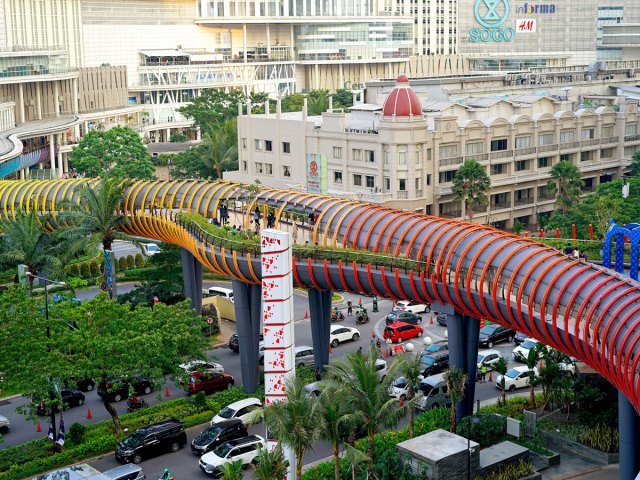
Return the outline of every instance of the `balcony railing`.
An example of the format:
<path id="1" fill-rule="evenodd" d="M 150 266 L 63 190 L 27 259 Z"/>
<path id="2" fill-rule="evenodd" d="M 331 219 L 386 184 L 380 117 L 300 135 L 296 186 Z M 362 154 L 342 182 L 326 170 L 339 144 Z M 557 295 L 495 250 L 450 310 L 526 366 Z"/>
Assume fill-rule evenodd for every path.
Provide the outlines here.
<path id="1" fill-rule="evenodd" d="M 439 162 L 439 166 L 447 166 L 461 164 L 463 163 L 464 159 L 462 156 L 457 156 L 459 157 L 455 157 L 440 159 Z"/>
<path id="2" fill-rule="evenodd" d="M 595 191 L 596 186 L 590 185 L 592 186 L 585 186 L 581 187 L 581 191 L 584 193 L 587 193 Z"/>
<path id="3" fill-rule="evenodd" d="M 536 153 L 536 148 L 534 147 L 530 147 L 528 148 L 517 149 L 516 148 L 515 153 L 516 156 L 520 156 L 534 154 Z"/>
<path id="4" fill-rule="evenodd" d="M 497 159 L 509 157 L 513 156 L 513 150 L 505 150 L 503 151 L 496 151 L 491 153 L 490 156 L 491 159 Z"/>
<path id="5" fill-rule="evenodd" d="M 609 137 L 601 138 L 600 141 L 601 144 L 618 143 L 619 141 L 619 137 L 615 136 L 613 137 Z"/>
<path id="6" fill-rule="evenodd" d="M 479 162 L 483 162 L 488 160 L 490 156 L 486 153 L 482 153 L 484 154 L 466 155 L 464 158 L 465 162 L 467 160 L 475 160 Z"/>
<path id="7" fill-rule="evenodd" d="M 442 212 L 440 213 L 440 217 L 447 218 L 457 218 L 461 217 L 463 211 L 459 210 L 447 210 L 449 211 Z"/>
<path id="8" fill-rule="evenodd" d="M 640 140 L 640 134 L 635 134 L 633 135 L 625 135 L 624 140 L 626 142 L 635 141 Z"/>
<path id="9" fill-rule="evenodd" d="M 589 140 L 585 140 L 581 141 L 581 146 L 583 147 L 597 145 L 601 143 L 600 139 L 587 139 Z"/>
<path id="10" fill-rule="evenodd" d="M 514 202 L 514 206 L 518 207 L 519 206 L 531 205 L 534 201 L 533 197 L 526 197 L 528 198 L 524 198 L 516 199 Z"/>
<path id="11" fill-rule="evenodd" d="M 408 199 L 408 191 L 398 191 L 397 194 L 397 198 L 400 199 Z"/>
<path id="12" fill-rule="evenodd" d="M 555 195 L 549 194 L 545 194 L 541 195 L 539 194 L 537 198 L 538 202 L 544 201 L 555 200 Z"/>
<path id="13" fill-rule="evenodd" d="M 497 210 L 510 208 L 511 206 L 511 202 L 512 201 L 509 200 L 502 202 L 496 202 L 491 204 L 491 209 L 492 211 Z"/>
<path id="14" fill-rule="evenodd" d="M 560 145 L 560 149 L 562 150 L 579 148 L 581 144 L 581 142 L 577 141 L 573 141 L 571 142 L 561 143 Z"/>
<path id="15" fill-rule="evenodd" d="M 542 153 L 556 151 L 558 150 L 558 144 L 553 144 L 551 145 L 546 145 L 537 147 L 537 149 L 538 153 Z"/>

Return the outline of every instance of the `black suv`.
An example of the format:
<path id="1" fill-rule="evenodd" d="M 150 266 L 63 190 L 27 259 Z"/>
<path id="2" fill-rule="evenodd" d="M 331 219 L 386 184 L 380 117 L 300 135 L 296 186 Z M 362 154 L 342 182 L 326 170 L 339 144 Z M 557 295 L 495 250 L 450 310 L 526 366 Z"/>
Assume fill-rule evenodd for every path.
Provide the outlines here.
<path id="1" fill-rule="evenodd" d="M 63 389 L 59 392 L 62 400 L 63 408 L 78 406 L 84 405 L 85 400 L 85 395 L 81 392 L 77 390 L 67 389 Z M 50 413 L 50 409 L 46 407 L 45 402 L 40 402 L 37 407 L 37 414 L 41 416 L 46 415 Z M 58 411 L 58 407 L 56 405 L 55 410 Z"/>
<path id="2" fill-rule="evenodd" d="M 447 369 L 449 366 L 449 351 L 442 351 L 435 353 L 422 352 L 420 360 L 420 366 L 423 370 L 422 375 L 426 377 L 440 373 Z"/>
<path id="3" fill-rule="evenodd" d="M 389 314 L 386 318 L 386 325 L 398 322 L 402 322 L 417 325 L 422 323 L 422 318 L 418 315 L 411 312 L 397 311 Z"/>
<path id="4" fill-rule="evenodd" d="M 155 456 L 169 451 L 176 452 L 187 444 L 187 438 L 183 426 L 178 420 L 172 419 L 147 426 L 139 429 L 119 442 L 116 447 L 115 457 L 121 463 L 140 463 L 143 459 Z"/>
<path id="5" fill-rule="evenodd" d="M 237 334 L 232 334 L 229 340 L 228 346 L 229 348 L 230 349 L 236 353 L 239 353 L 239 339 Z M 259 336 L 259 341 L 263 341 L 264 340 L 262 332 Z"/>
<path id="6" fill-rule="evenodd" d="M 97 394 L 102 398 L 107 394 L 109 402 L 118 402 L 128 397 L 130 392 L 130 382 L 124 379 L 118 378 L 98 385 Z M 149 380 L 139 377 L 130 380 L 133 391 L 136 395 L 142 395 L 151 393 L 154 388 L 154 384 Z"/>
<path id="7" fill-rule="evenodd" d="M 207 428 L 192 440 L 191 445 L 191 449 L 194 454 L 200 456 L 214 449 L 218 446 L 226 442 L 248 436 L 248 432 L 246 427 L 240 419 L 233 419 L 220 422 Z"/>
<path id="8" fill-rule="evenodd" d="M 479 345 L 483 347 L 493 348 L 494 344 L 506 341 L 510 343 L 513 342 L 516 332 L 513 330 L 503 326 L 495 324 L 486 325 L 480 330 L 479 337 Z"/>

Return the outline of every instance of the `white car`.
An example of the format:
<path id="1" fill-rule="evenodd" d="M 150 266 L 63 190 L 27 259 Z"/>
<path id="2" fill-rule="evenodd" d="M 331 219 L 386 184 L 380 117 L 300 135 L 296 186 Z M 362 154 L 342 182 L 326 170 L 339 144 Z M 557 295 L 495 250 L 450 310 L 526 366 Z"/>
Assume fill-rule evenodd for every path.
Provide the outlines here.
<path id="1" fill-rule="evenodd" d="M 407 397 L 407 382 L 406 378 L 401 376 L 394 381 L 389 387 L 389 394 L 391 397 L 398 398 L 404 401 Z M 414 392 L 414 395 L 420 391 L 417 385 Z M 420 382 L 425 378 L 421 375 L 418 376 Z"/>
<path id="2" fill-rule="evenodd" d="M 396 302 L 396 304 L 392 311 L 405 311 L 415 313 L 417 314 L 422 313 L 426 313 L 430 312 L 431 308 L 430 304 L 424 304 L 412 301 L 401 300 Z"/>
<path id="3" fill-rule="evenodd" d="M 260 400 L 256 398 L 248 398 L 232 403 L 223 409 L 210 421 L 210 425 L 213 426 L 218 423 L 228 420 L 239 419 L 246 425 L 256 422 L 257 419 L 262 418 L 262 404 Z"/>
<path id="4" fill-rule="evenodd" d="M 0 415 L 0 433 L 5 434 L 9 431 L 10 425 L 10 423 L 8 419 L 4 416 Z"/>
<path id="5" fill-rule="evenodd" d="M 491 349 L 489 350 L 483 350 L 478 352 L 477 361 L 477 367 L 479 371 L 484 365 L 488 370 L 492 370 L 495 363 L 503 357 L 500 351 Z"/>
<path id="6" fill-rule="evenodd" d="M 534 349 L 539 342 L 534 338 L 528 337 L 523 343 L 516 347 L 512 351 L 512 356 L 514 360 L 522 363 L 526 363 L 528 358 L 529 353 L 531 349 Z"/>
<path id="7" fill-rule="evenodd" d="M 233 290 L 229 288 L 213 286 L 211 287 L 202 289 L 203 296 L 208 297 L 221 297 L 233 303 L 234 303 L 234 297 Z"/>
<path id="8" fill-rule="evenodd" d="M 377 358 L 375 367 L 376 371 L 376 375 L 378 379 L 379 382 L 382 382 L 385 378 L 387 374 L 388 370 L 388 366 L 386 360 L 382 359 L 378 359 Z"/>
<path id="9" fill-rule="evenodd" d="M 220 467 L 225 464 L 235 462 L 239 460 L 242 462 L 242 466 L 246 466 L 254 462 L 257 457 L 260 448 L 266 448 L 266 444 L 264 439 L 257 435 L 249 435 L 249 436 L 224 443 L 216 448 L 212 451 L 202 456 L 199 461 L 199 466 L 205 473 L 219 477 L 220 475 Z"/>
<path id="10" fill-rule="evenodd" d="M 179 367 L 188 373 L 195 371 L 206 371 L 214 373 L 224 373 L 224 368 L 220 363 L 211 362 L 200 360 L 192 360 L 192 361 L 179 365 Z"/>
<path id="11" fill-rule="evenodd" d="M 336 348 L 339 344 L 344 342 L 351 341 L 355 342 L 361 337 L 359 330 L 353 327 L 349 327 L 340 325 L 331 325 L 330 332 L 330 343 L 332 348 Z"/>
<path id="12" fill-rule="evenodd" d="M 153 243 L 145 243 L 141 244 L 142 254 L 148 257 L 149 257 L 161 252 L 160 248 L 157 244 Z"/>
<path id="13" fill-rule="evenodd" d="M 525 366 L 517 366 L 507 371 L 505 377 L 505 390 L 509 391 L 513 391 L 518 388 L 528 387 L 530 384 L 530 380 L 529 369 Z M 498 375 L 496 379 L 496 384 L 497 388 L 501 388 L 502 375 Z M 537 368 L 535 366 L 533 370 L 536 378 L 539 376 L 539 372 Z"/>

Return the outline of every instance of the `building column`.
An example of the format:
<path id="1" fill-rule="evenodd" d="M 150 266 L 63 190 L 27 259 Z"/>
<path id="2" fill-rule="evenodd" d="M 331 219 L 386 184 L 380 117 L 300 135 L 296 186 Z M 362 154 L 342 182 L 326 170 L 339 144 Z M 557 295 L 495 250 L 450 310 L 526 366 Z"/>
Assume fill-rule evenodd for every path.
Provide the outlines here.
<path id="1" fill-rule="evenodd" d="M 25 113 L 24 90 L 24 84 L 19 82 L 18 87 L 18 91 L 19 115 L 20 123 L 25 123 L 26 119 L 25 118 Z"/>
<path id="2" fill-rule="evenodd" d="M 620 390 L 618 393 L 618 414 L 619 436 L 619 466 L 620 464 L 619 476 L 620 480 L 634 480 L 640 471 L 640 456 L 637 454 L 640 448 L 640 418 L 634 407 Z"/>
<path id="3" fill-rule="evenodd" d="M 170 142 L 171 133 L 171 129 L 169 128 L 166 129 L 165 138 L 165 142 Z"/>
<path id="4" fill-rule="evenodd" d="M 184 296 L 190 298 L 191 302 L 191 307 L 200 313 L 202 308 L 202 266 L 194 256 L 187 250 L 182 247 L 181 251 L 184 286 Z"/>
<path id="5" fill-rule="evenodd" d="M 80 125 L 78 124 L 74 126 L 74 133 L 75 141 L 78 142 L 79 142 L 80 138 Z"/>
<path id="6" fill-rule="evenodd" d="M 55 135 L 49 135 L 49 157 L 50 163 L 51 179 L 58 178 L 56 174 L 56 168 L 55 163 L 56 159 L 55 150 L 56 150 L 55 145 Z"/>
<path id="7" fill-rule="evenodd" d="M 38 120 L 42 119 L 42 97 L 41 93 L 42 85 L 39 81 L 35 83 L 36 97 L 36 116 Z"/>
<path id="8" fill-rule="evenodd" d="M 245 392 L 250 393 L 256 392 L 258 384 L 259 341 L 260 323 L 262 314 L 260 306 L 262 285 L 249 284 L 233 279 L 232 284 L 234 295 L 234 305 L 240 354 L 242 383 Z"/>
<path id="9" fill-rule="evenodd" d="M 291 61 L 295 61 L 295 38 L 294 27 L 292 23 L 290 26 L 290 49 Z"/>
<path id="10" fill-rule="evenodd" d="M 477 319 L 462 315 L 456 312 L 452 315 L 447 315 L 447 330 L 448 336 L 447 340 L 450 353 L 450 365 L 461 370 L 468 375 L 465 391 L 465 396 L 459 403 L 457 407 L 457 420 L 460 421 L 466 416 L 473 414 L 473 405 L 475 394 L 475 384 L 478 346 L 479 320 Z"/>
<path id="11" fill-rule="evenodd" d="M 69 153 L 65 153 L 63 156 L 63 171 L 64 173 L 68 173 L 69 171 L 69 165 L 68 163 Z"/>
<path id="12" fill-rule="evenodd" d="M 25 180 L 25 169 L 21 169 L 20 172 L 20 180 Z"/>
<path id="13" fill-rule="evenodd" d="M 73 113 L 77 115 L 79 112 L 79 85 L 78 78 L 74 78 L 72 81 L 73 95 Z"/>
<path id="14" fill-rule="evenodd" d="M 59 117 L 60 115 L 60 108 L 59 95 L 60 97 L 59 88 L 59 83 L 58 81 L 54 81 L 54 109 L 55 117 Z"/>
<path id="15" fill-rule="evenodd" d="M 61 152 L 61 148 L 58 148 L 57 159 L 57 164 L 58 178 L 63 178 L 64 169 L 63 166 L 63 153 Z M 63 145 L 64 135 L 65 134 L 59 134 L 58 139 L 58 145 L 61 146 Z"/>
<path id="16" fill-rule="evenodd" d="M 316 63 L 314 65 L 314 87 L 316 90 L 320 88 L 319 85 L 319 65 L 320 64 Z"/>
<path id="17" fill-rule="evenodd" d="M 332 294 L 331 290 L 322 291 L 315 289 L 308 289 L 309 307 L 315 366 L 322 369 L 329 363 L 329 346 L 331 319 L 331 298 Z"/>
<path id="18" fill-rule="evenodd" d="M 196 141 L 200 141 L 201 139 L 201 131 L 199 127 L 196 127 L 195 134 L 196 132 Z"/>
<path id="19" fill-rule="evenodd" d="M 243 60 L 245 64 L 246 64 L 248 60 L 247 43 L 247 25 L 243 23 L 242 27 L 243 33 L 243 53 L 244 51 Z"/>
<path id="20" fill-rule="evenodd" d="M 271 61 L 271 47 L 270 28 L 270 24 L 266 22 L 266 39 L 267 53 L 268 61 Z"/>

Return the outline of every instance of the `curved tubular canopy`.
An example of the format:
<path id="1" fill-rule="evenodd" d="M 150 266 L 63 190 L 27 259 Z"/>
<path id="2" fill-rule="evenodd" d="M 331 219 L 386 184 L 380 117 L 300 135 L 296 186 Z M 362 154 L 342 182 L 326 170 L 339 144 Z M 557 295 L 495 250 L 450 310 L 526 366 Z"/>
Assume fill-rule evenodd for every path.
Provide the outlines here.
<path id="1" fill-rule="evenodd" d="M 280 222 L 289 213 L 315 213 L 318 220 L 312 229 L 313 241 L 318 247 L 294 247 L 293 269 L 295 282 L 301 287 L 351 291 L 370 295 L 447 303 L 462 314 L 492 321 L 519 330 L 584 362 L 600 372 L 630 399 L 640 412 L 640 285 L 609 270 L 570 258 L 556 250 L 524 238 L 479 225 L 416 214 L 332 197 L 262 187 L 253 205 L 268 206 L 281 213 Z M 250 283 L 260 283 L 261 277 L 259 246 L 217 240 L 205 232 L 176 220 L 177 212 L 197 213 L 206 217 L 215 217 L 222 199 L 230 205 L 245 196 L 244 186 L 230 182 L 180 181 L 137 181 L 127 188 L 120 210 L 130 217 L 129 233 L 178 245 L 188 250 L 210 270 Z M 92 181 L 85 180 L 28 181 L 0 181 L 0 216 L 13 219 L 21 211 L 35 210 L 48 217 L 48 227 L 54 229 L 64 226 L 56 207 L 64 200 L 78 201 L 78 186 Z M 370 252 L 354 252 L 345 248 Z"/>

